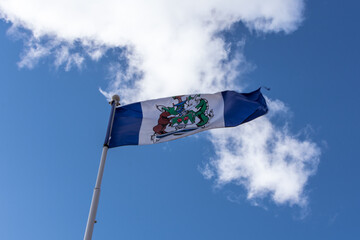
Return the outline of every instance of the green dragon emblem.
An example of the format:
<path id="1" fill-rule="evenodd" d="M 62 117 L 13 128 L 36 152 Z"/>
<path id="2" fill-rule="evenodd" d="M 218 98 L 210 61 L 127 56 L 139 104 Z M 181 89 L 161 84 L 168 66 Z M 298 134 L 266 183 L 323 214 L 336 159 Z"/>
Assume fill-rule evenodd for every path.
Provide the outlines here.
<path id="1" fill-rule="evenodd" d="M 169 107 L 161 105 L 157 105 L 156 108 L 161 112 L 160 116 L 158 120 L 158 125 L 154 126 L 154 135 L 150 138 L 155 142 L 159 140 L 159 138 L 170 135 L 180 135 L 186 132 L 194 130 L 201 127 L 206 127 L 210 120 L 214 116 L 213 109 L 209 110 L 209 105 L 207 100 L 203 98 L 199 95 L 193 95 L 187 96 L 184 101 L 181 96 L 176 96 L 172 98 L 178 100 L 178 103 L 173 103 L 173 106 Z M 175 130 L 170 132 L 165 131 L 167 128 L 171 129 L 175 128 Z M 190 126 L 190 128 L 186 127 Z"/>

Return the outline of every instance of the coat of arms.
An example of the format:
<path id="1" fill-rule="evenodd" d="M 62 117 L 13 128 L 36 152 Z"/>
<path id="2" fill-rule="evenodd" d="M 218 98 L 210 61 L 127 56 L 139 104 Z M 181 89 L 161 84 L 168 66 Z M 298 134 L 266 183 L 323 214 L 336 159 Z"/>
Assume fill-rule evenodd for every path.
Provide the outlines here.
<path id="1" fill-rule="evenodd" d="M 158 124 L 153 127 L 154 134 L 151 136 L 151 140 L 155 143 L 161 139 L 168 136 L 173 135 L 181 135 L 197 129 L 206 127 L 209 122 L 214 115 L 213 110 L 209 110 L 209 106 L 208 101 L 200 96 L 200 94 L 195 95 L 189 95 L 183 99 L 183 96 L 177 96 L 173 97 L 174 101 L 178 101 L 172 104 L 172 106 L 156 105 L 156 107 L 161 113 L 158 120 Z"/>

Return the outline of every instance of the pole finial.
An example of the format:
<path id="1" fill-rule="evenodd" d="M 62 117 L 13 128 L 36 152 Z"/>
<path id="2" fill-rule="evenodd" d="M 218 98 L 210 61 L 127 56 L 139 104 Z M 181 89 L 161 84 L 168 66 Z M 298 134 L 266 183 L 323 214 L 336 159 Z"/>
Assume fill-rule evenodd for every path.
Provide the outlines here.
<path id="1" fill-rule="evenodd" d="M 112 96 L 112 101 L 115 101 L 115 105 L 118 106 L 120 105 L 120 99 L 119 95 L 116 95 L 116 94 Z"/>

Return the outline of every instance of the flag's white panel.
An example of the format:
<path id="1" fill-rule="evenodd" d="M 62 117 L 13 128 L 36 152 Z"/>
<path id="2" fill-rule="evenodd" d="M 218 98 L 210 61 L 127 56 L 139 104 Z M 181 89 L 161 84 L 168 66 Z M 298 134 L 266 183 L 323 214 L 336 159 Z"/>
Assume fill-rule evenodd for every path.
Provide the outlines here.
<path id="1" fill-rule="evenodd" d="M 139 134 L 139 145 L 158 143 L 172 140 L 187 136 L 195 133 L 213 128 L 217 128 L 224 127 L 224 103 L 222 93 L 221 92 L 213 94 L 200 94 L 176 96 L 172 98 L 165 98 L 141 102 L 143 118 Z"/>

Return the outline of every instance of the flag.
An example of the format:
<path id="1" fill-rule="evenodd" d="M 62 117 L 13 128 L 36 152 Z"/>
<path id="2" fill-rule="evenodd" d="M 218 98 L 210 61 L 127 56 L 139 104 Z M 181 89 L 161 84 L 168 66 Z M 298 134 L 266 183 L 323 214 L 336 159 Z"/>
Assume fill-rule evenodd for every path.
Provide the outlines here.
<path id="1" fill-rule="evenodd" d="M 216 128 L 233 127 L 245 123 L 265 114 L 268 110 L 265 100 L 259 89 L 249 93 L 240 93 L 233 91 L 225 91 L 212 94 L 203 94 L 181 95 L 172 97 L 150 100 L 117 107 L 115 111 L 113 126 L 110 135 L 109 148 L 127 145 L 144 145 L 165 142 L 194 134 L 202 131 Z"/>

